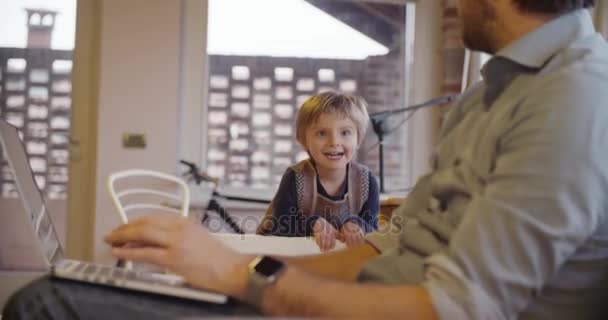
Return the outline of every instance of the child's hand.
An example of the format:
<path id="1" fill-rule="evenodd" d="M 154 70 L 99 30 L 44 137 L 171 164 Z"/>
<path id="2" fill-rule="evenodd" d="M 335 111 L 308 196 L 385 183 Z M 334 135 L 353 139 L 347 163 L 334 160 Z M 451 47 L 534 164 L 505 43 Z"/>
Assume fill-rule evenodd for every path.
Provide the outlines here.
<path id="1" fill-rule="evenodd" d="M 324 252 L 328 251 L 334 248 L 336 239 L 338 235 L 338 231 L 326 220 L 323 218 L 318 218 L 313 227 L 313 232 L 315 240 L 321 251 Z"/>
<path id="2" fill-rule="evenodd" d="M 347 246 L 352 246 L 362 244 L 364 243 L 363 236 L 364 236 L 363 232 L 358 224 L 349 220 L 348 222 L 344 223 L 340 231 L 339 239 L 344 242 L 345 242 Z"/>

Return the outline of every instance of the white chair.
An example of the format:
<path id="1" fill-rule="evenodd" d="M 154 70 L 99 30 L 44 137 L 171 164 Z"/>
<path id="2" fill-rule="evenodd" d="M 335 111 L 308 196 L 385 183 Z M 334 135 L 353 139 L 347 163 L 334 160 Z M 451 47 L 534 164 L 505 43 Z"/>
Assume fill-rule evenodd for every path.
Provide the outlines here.
<path id="1" fill-rule="evenodd" d="M 190 199 L 190 191 L 188 186 L 181 178 L 157 171 L 137 169 L 130 169 L 110 174 L 107 180 L 107 187 L 113 203 L 120 218 L 123 223 L 129 223 L 128 214 L 134 211 L 147 212 L 156 212 L 175 213 L 180 215 L 185 218 L 188 218 Z M 124 266 L 128 269 L 133 269 L 133 263 L 130 261 L 126 261 Z"/>
<path id="2" fill-rule="evenodd" d="M 130 169 L 110 174 L 107 181 L 107 188 L 116 209 L 123 223 L 128 223 L 128 212 L 136 210 L 155 210 L 180 214 L 182 217 L 188 217 L 190 198 L 190 191 L 188 186 L 181 178 L 168 174 L 156 171 L 137 169 Z M 168 192 L 164 185 L 162 189 L 157 185 L 149 184 L 143 187 L 135 187 L 131 184 L 135 181 L 142 181 L 144 180 L 148 183 L 154 180 L 169 182 L 178 188 L 173 188 L 174 192 Z M 125 187 L 120 188 L 116 185 L 123 181 L 126 183 L 132 182 Z M 151 201 L 150 196 L 152 197 L 154 201 Z M 172 203 L 180 204 L 177 206 Z"/>

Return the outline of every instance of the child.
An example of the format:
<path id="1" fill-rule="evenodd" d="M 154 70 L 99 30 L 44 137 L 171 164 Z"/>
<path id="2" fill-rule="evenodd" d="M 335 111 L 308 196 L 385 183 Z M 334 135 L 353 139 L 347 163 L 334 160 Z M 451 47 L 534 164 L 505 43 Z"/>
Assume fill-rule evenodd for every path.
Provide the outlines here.
<path id="1" fill-rule="evenodd" d="M 311 157 L 288 168 L 283 176 L 278 190 L 263 221 L 258 229 L 258 233 L 285 236 L 313 236 L 322 252 L 333 248 L 337 239 L 350 246 L 363 243 L 363 234 L 376 229 L 379 210 L 379 196 L 377 182 L 368 168 L 353 161 L 356 151 L 364 137 L 368 121 L 368 115 L 365 102 L 360 98 L 335 92 L 325 92 L 306 99 L 299 111 L 296 122 L 296 132 L 297 140 L 306 150 Z"/>

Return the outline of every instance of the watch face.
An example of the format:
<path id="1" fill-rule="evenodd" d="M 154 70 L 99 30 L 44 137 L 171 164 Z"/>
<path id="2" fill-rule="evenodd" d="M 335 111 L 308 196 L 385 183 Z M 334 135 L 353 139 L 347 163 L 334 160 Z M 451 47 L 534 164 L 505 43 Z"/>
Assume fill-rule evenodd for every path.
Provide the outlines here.
<path id="1" fill-rule="evenodd" d="M 273 276 L 274 275 L 283 268 L 284 264 L 280 261 L 270 257 L 263 257 L 256 265 L 255 267 L 255 271 L 267 277 Z"/>

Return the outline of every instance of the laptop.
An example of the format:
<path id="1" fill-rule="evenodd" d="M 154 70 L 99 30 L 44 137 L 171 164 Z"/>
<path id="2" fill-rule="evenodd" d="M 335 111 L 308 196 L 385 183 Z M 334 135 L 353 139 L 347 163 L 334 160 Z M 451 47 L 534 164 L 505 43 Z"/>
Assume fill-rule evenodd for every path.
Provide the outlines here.
<path id="1" fill-rule="evenodd" d="M 37 185 L 17 128 L 0 118 L 0 153 L 7 161 L 23 208 L 17 208 L 13 202 L 12 210 L 7 210 L 0 215 L 0 239 L 0 269 L 27 270 L 44 270 L 54 277 L 164 295 L 221 304 L 228 302 L 228 297 L 222 294 L 188 287 L 181 277 L 133 270 L 81 261 L 66 259 L 64 252 L 41 192 Z M 11 209 L 11 199 L 1 199 Z M 5 177 L 9 174 L 2 172 Z"/>

